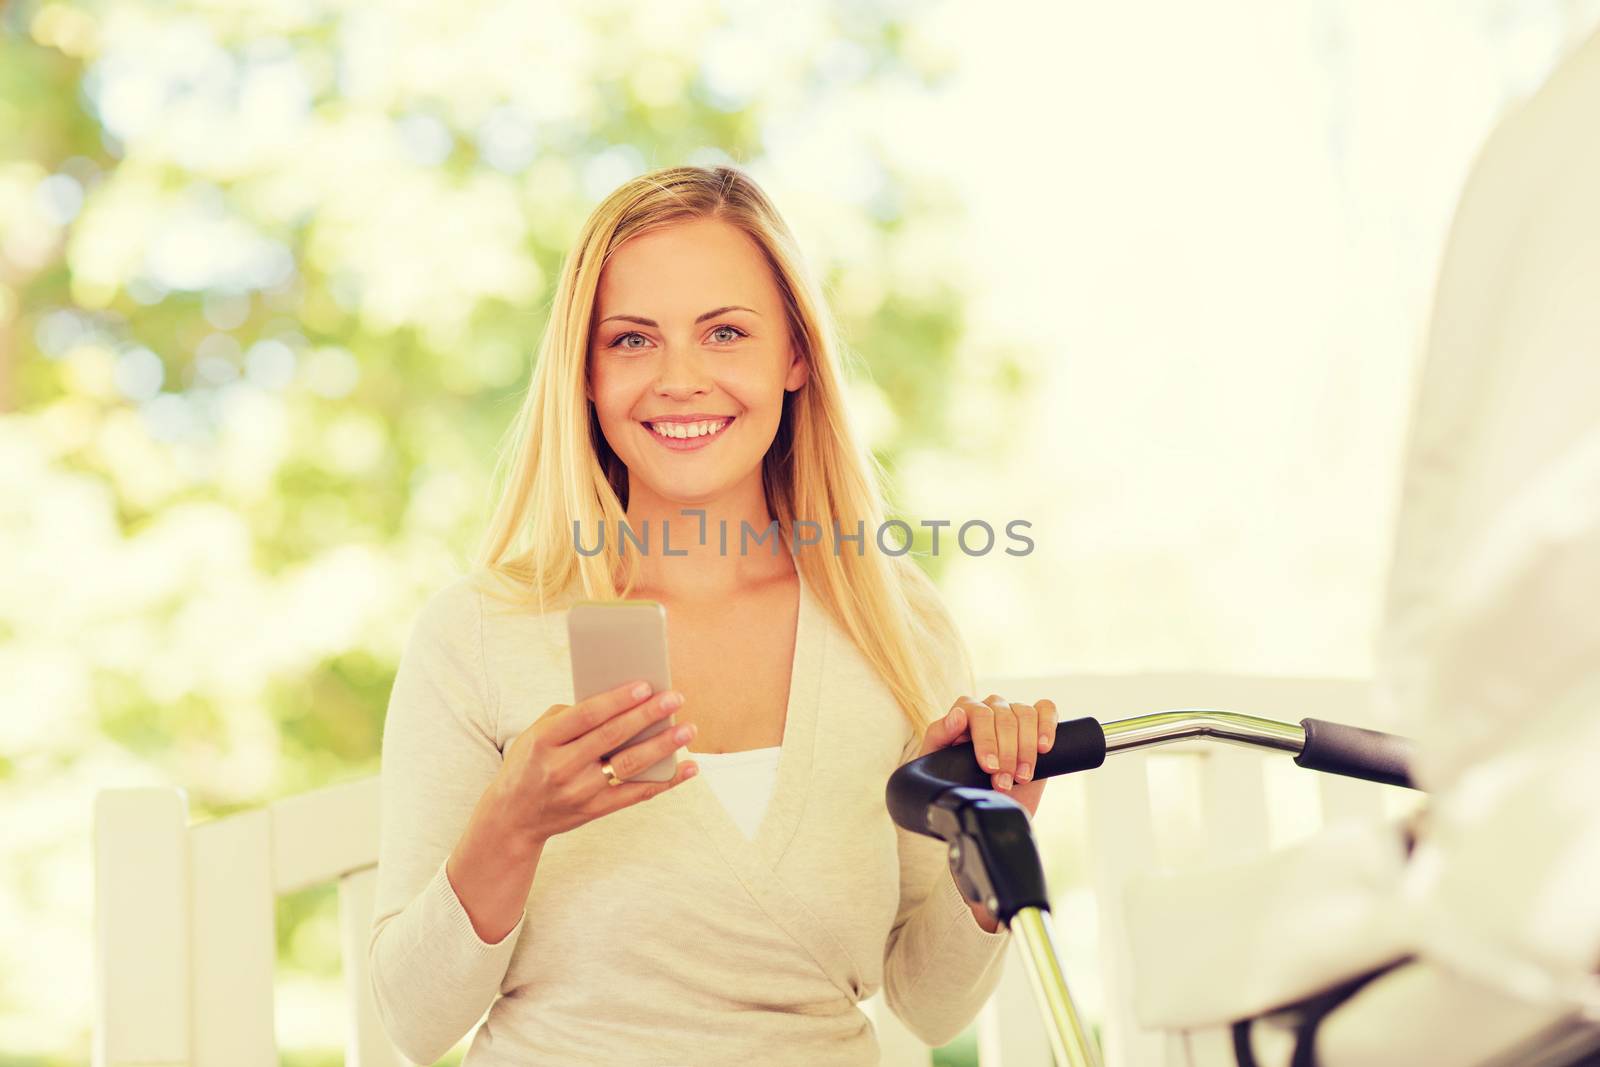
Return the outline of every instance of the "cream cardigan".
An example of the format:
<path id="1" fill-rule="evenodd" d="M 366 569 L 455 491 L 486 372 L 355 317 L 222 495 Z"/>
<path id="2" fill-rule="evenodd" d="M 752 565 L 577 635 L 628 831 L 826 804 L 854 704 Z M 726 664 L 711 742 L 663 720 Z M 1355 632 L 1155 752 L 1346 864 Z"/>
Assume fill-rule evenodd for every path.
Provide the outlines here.
<path id="1" fill-rule="evenodd" d="M 551 705 L 572 702 L 564 611 L 520 613 L 477 588 L 481 573 L 462 577 L 430 597 L 413 628 L 394 683 L 383 737 L 381 839 L 375 911 L 369 948 L 371 983 L 381 1018 L 398 1049 L 414 1062 L 433 1063 L 487 1012 L 462 1067 L 604 1063 L 634 1065 L 879 1065 L 873 1026 L 856 1003 L 883 988 L 888 1005 L 925 1043 L 943 1045 L 968 1025 L 998 982 L 1010 933 L 983 931 L 956 889 L 940 842 L 898 829 L 886 813 L 883 789 L 891 771 L 914 755 L 920 741 L 882 682 L 802 581 L 788 709 L 773 795 L 753 839 L 747 839 L 699 775 L 649 800 L 556 836 L 545 844 L 522 919 L 495 945 L 479 939 L 443 868 L 508 743 Z M 950 699 L 975 690 L 954 649 L 930 650 L 928 669 L 941 672 Z"/>

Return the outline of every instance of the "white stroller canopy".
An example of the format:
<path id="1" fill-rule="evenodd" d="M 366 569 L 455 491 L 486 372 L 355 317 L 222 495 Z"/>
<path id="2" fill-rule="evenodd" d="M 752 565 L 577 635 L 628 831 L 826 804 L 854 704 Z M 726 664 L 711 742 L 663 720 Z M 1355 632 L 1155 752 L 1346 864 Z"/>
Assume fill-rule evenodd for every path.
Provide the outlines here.
<path id="1" fill-rule="evenodd" d="M 1225 872 L 1162 880 L 1130 889 L 1128 908 L 1142 1021 L 1160 1028 L 1187 1028 L 1252 1016 L 1410 955 L 1417 961 L 1376 980 L 1331 1015 L 1316 1040 L 1320 1063 L 1333 1065 L 1537 1063 L 1532 1046 L 1580 1009 L 1600 1022 L 1600 567 L 1600 36 L 1595 34 L 1495 130 L 1468 178 L 1443 257 L 1408 449 L 1380 651 L 1379 702 L 1384 727 L 1417 739 L 1416 780 L 1433 794 L 1412 855 L 1404 857 L 1394 826 L 1340 827 L 1294 850 Z"/>

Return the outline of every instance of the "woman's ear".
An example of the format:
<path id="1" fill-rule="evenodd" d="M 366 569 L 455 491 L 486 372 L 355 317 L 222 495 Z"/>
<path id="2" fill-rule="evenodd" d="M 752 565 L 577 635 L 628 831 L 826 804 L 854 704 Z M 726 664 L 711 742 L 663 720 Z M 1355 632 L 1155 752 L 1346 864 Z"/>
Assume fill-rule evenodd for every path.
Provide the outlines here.
<path id="1" fill-rule="evenodd" d="M 802 387 L 809 378 L 809 364 L 800 351 L 791 346 L 792 360 L 785 381 L 785 390 L 791 392 L 796 391 Z"/>

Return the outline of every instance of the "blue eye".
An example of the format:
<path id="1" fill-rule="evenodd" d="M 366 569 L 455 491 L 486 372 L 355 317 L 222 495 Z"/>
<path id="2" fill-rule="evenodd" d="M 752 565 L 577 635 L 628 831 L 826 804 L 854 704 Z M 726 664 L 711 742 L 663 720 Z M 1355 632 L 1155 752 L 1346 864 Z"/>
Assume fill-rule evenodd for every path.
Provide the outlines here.
<path id="1" fill-rule="evenodd" d="M 644 336 L 635 331 L 629 331 L 620 335 L 607 345 L 608 348 L 637 349 L 644 347 L 622 343 L 629 338 L 638 338 L 642 340 L 648 340 Z M 712 335 L 724 330 L 732 331 L 736 336 L 723 343 L 730 343 L 734 340 L 748 336 L 745 332 L 737 327 L 727 324 L 721 324 L 713 329 Z"/>

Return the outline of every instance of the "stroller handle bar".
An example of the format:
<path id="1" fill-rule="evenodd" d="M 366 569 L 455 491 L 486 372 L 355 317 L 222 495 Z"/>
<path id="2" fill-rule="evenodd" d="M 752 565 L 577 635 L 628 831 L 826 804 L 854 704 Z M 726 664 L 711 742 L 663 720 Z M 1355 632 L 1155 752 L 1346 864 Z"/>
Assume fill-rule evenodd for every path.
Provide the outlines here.
<path id="1" fill-rule="evenodd" d="M 1091 717 L 1058 723 L 1053 746 L 1038 756 L 1033 780 L 1098 768 L 1109 754 L 1200 738 L 1291 753 L 1295 763 L 1303 768 L 1415 789 L 1410 770 L 1414 756 L 1414 742 L 1404 737 L 1308 717 L 1296 724 L 1225 711 L 1186 708 L 1138 716 L 1102 724 Z M 887 802 L 893 820 L 903 828 L 931 836 L 941 836 L 929 827 L 930 808 L 942 794 L 955 787 L 989 789 L 992 776 L 977 763 L 972 742 L 965 742 L 916 758 L 896 770 L 888 782 Z"/>
<path id="2" fill-rule="evenodd" d="M 1416 788 L 1410 770 L 1414 757 L 1414 744 L 1409 738 L 1309 717 L 1296 724 L 1220 711 L 1186 710 L 1153 714 L 1108 723 L 1103 726 L 1107 753 L 1195 738 L 1209 738 L 1230 743 L 1294 753 L 1294 762 L 1303 768 L 1407 788 Z"/>
<path id="3" fill-rule="evenodd" d="M 947 842 L 950 869 L 965 900 L 981 903 L 1021 939 L 1022 953 L 1039 1006 L 1046 1017 L 1054 1060 L 1059 1067 L 1099 1067 L 1101 1059 L 1091 1032 L 1078 1014 L 1061 969 L 1051 921 L 1048 889 L 1026 812 L 1015 799 L 990 789 L 990 773 L 978 765 L 971 741 L 915 758 L 892 772 L 886 789 L 888 810 L 898 827 Z M 1035 780 L 1102 766 L 1108 754 L 1199 738 L 1292 753 L 1300 767 L 1409 787 L 1412 744 L 1404 738 L 1311 718 L 1294 724 L 1224 711 L 1176 709 L 1102 724 L 1091 717 L 1059 723 L 1050 750 L 1037 756 Z"/>

